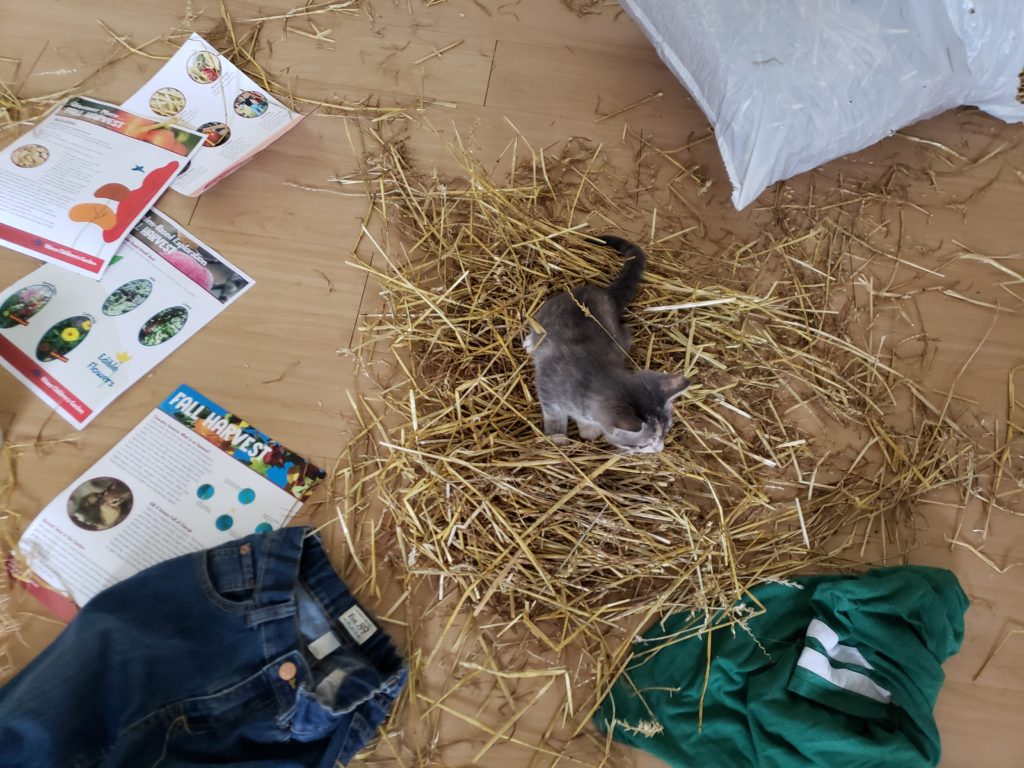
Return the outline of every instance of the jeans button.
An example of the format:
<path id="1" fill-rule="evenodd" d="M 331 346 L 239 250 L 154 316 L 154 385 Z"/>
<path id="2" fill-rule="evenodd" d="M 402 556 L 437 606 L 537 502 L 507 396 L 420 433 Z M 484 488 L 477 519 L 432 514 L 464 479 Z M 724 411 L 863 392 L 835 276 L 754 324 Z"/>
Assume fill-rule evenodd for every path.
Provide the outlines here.
<path id="1" fill-rule="evenodd" d="M 239 549 L 239 553 L 242 555 L 248 555 L 251 550 L 250 544 L 242 544 Z"/>
<path id="2" fill-rule="evenodd" d="M 279 678 L 285 681 L 292 681 L 295 677 L 297 673 L 297 667 L 293 662 L 287 661 L 280 665 L 278 672 Z"/>

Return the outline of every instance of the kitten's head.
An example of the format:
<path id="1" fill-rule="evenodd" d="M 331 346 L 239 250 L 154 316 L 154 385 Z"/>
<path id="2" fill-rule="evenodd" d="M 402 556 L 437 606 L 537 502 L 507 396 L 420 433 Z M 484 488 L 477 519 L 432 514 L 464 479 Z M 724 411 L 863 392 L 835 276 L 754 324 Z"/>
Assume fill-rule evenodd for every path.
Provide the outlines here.
<path id="1" fill-rule="evenodd" d="M 612 409 L 608 423 L 604 425 L 604 436 L 614 445 L 631 452 L 651 453 L 663 451 L 665 438 L 672 423 L 672 402 L 683 393 L 691 382 L 681 374 L 670 374 L 642 371 L 633 375 L 632 384 L 622 400 Z"/>

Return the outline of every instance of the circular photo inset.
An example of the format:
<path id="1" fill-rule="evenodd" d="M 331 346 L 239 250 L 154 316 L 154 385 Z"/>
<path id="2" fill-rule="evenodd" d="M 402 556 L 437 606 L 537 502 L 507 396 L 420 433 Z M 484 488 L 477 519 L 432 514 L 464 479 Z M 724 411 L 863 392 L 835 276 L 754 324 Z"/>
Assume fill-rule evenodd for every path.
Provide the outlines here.
<path id="1" fill-rule="evenodd" d="M 243 91 L 235 98 L 233 106 L 235 113 L 244 118 L 254 118 L 259 117 L 267 111 L 269 104 L 267 97 L 260 93 L 255 91 Z"/>
<path id="2" fill-rule="evenodd" d="M 128 516 L 133 504 L 133 495 L 131 489 L 120 479 L 103 476 L 85 481 L 72 491 L 67 503 L 67 511 L 72 522 L 80 528 L 90 531 L 103 531 L 118 525 Z"/>
<path id="3" fill-rule="evenodd" d="M 198 487 L 197 492 L 197 497 L 202 500 L 209 500 L 214 496 L 215 490 L 211 484 L 203 484 Z"/>
<path id="4" fill-rule="evenodd" d="M 27 326 L 30 319 L 45 307 L 56 292 L 55 287 L 48 283 L 42 283 L 25 287 L 8 297 L 0 306 L 0 329 L 12 328 L 16 325 Z"/>
<path id="5" fill-rule="evenodd" d="M 201 84 L 207 84 L 212 83 L 220 77 L 221 70 L 220 63 L 216 55 L 207 51 L 197 51 L 190 56 L 186 66 L 188 76 L 194 81 Z"/>
<path id="6" fill-rule="evenodd" d="M 255 501 L 256 495 L 255 491 L 250 488 L 244 488 L 238 492 L 238 500 L 240 504 L 247 505 L 252 503 Z"/>
<path id="7" fill-rule="evenodd" d="M 128 282 L 115 289 L 104 301 L 101 308 L 104 315 L 111 316 L 118 316 L 128 313 L 143 303 L 152 293 L 153 285 L 149 279 L 136 279 Z"/>
<path id="8" fill-rule="evenodd" d="M 268 533 L 273 530 L 272 525 L 266 522 L 261 522 L 255 527 L 254 532 L 258 534 L 263 534 Z"/>
<path id="9" fill-rule="evenodd" d="M 161 310 L 144 323 L 139 333 L 139 342 L 145 346 L 156 346 L 170 339 L 180 332 L 185 325 L 189 315 L 188 310 L 182 306 L 176 306 Z"/>
<path id="10" fill-rule="evenodd" d="M 167 87 L 161 88 L 154 92 L 150 98 L 149 103 L 151 110 L 158 115 L 168 117 L 176 115 L 182 111 L 186 105 L 186 100 L 184 94 L 179 90 L 174 88 Z"/>
<path id="11" fill-rule="evenodd" d="M 36 354 L 37 359 L 42 362 L 48 362 L 55 359 L 67 363 L 67 355 L 85 340 L 92 327 L 93 317 L 86 315 L 81 315 L 68 318 L 55 324 L 44 333 L 37 347 Z"/>
<path id="12" fill-rule="evenodd" d="M 13 163 L 18 167 L 27 169 L 39 167 L 47 161 L 49 157 L 49 151 L 45 146 L 38 144 L 27 144 L 12 151 L 10 158 Z"/>
<path id="13" fill-rule="evenodd" d="M 234 521 L 231 515 L 224 514 L 215 519 L 215 527 L 222 532 L 228 530 L 233 527 Z"/>
<path id="14" fill-rule="evenodd" d="M 231 132 L 229 126 L 221 122 L 208 122 L 199 126 L 198 131 L 206 136 L 203 145 L 205 147 L 216 147 L 225 144 L 230 137 Z"/>

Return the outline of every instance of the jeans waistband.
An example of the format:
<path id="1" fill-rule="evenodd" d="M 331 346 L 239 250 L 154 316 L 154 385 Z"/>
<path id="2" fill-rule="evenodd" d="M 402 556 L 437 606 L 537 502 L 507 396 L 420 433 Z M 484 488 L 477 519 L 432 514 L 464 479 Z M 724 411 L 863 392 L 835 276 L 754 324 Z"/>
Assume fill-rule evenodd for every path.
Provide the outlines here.
<path id="1" fill-rule="evenodd" d="M 268 534 L 252 535 L 215 548 L 206 552 L 206 566 L 213 589 L 222 596 L 235 592 L 246 592 L 251 597 L 243 603 L 236 603 L 237 609 L 246 611 L 246 621 L 251 626 L 296 615 L 295 591 L 299 582 L 316 598 L 326 613 L 351 639 L 362 655 L 382 674 L 384 692 L 396 695 L 404 684 L 405 664 L 390 638 L 363 609 L 334 570 L 318 536 L 308 527 L 284 527 Z M 283 647 L 279 649 L 268 648 L 272 655 L 289 650 Z"/>

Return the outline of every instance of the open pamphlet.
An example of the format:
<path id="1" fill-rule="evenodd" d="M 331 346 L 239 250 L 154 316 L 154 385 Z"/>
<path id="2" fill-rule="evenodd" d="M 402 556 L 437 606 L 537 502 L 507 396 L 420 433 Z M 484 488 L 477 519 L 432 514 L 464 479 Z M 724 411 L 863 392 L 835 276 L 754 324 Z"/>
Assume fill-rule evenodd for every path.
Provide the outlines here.
<path id="1" fill-rule="evenodd" d="M 289 109 L 260 87 L 198 35 L 193 33 L 163 67 L 138 91 L 123 104 L 125 109 L 167 120 L 201 133 L 205 137 L 204 148 L 172 185 L 175 191 L 188 196 L 197 196 L 246 162 L 301 121 L 304 116 Z"/>
<path id="2" fill-rule="evenodd" d="M 206 134 L 140 117 L 112 104 L 76 96 L 63 103 L 47 119 L 0 151 L 0 244 L 97 279 L 102 275 L 128 233 L 202 147 Z"/>
<path id="3" fill-rule="evenodd" d="M 124 391 L 254 285 L 252 279 L 158 210 L 151 208 L 135 226 L 119 248 L 103 278 L 97 281 L 53 265 L 44 265 L 0 293 L 0 363 L 43 401 L 52 404 L 63 418 L 78 429 L 83 428 Z"/>
<path id="4" fill-rule="evenodd" d="M 183 385 L 171 394 L 91 468 L 76 479 L 37 515 L 18 543 L 20 551 L 36 575 L 81 606 L 105 588 L 161 561 L 282 526 L 310 495 L 325 472 L 196 391 Z"/>

